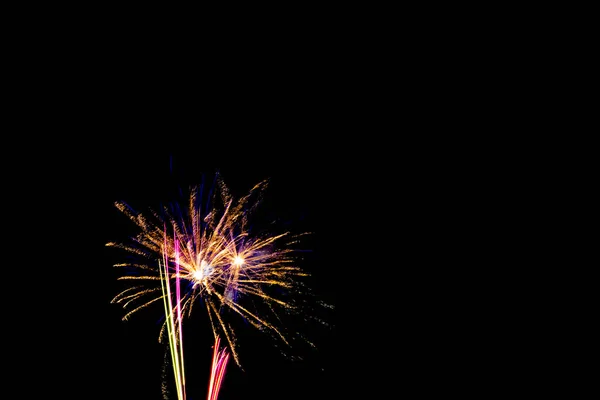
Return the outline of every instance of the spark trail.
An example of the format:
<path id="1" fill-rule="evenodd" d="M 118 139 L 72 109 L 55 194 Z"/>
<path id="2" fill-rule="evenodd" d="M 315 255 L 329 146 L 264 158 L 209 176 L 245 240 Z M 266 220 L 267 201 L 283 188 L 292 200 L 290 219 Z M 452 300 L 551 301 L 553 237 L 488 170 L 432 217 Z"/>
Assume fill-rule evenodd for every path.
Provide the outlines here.
<path id="1" fill-rule="evenodd" d="M 172 299 L 172 294 L 169 285 L 165 283 L 170 281 L 166 260 L 159 262 L 159 271 L 161 279 L 161 288 L 162 288 L 167 328 L 174 375 L 178 400 L 186 400 L 184 364 L 183 350 L 182 329 L 182 322 L 180 308 L 180 285 L 179 278 L 175 279 L 176 290 L 175 294 L 176 298 L 176 306 L 173 308 Z M 176 276 L 178 276 L 178 268 L 176 265 Z M 177 313 L 175 319 L 175 312 Z"/>
<path id="2" fill-rule="evenodd" d="M 213 353 L 213 357 L 209 384 L 209 388 L 207 400 L 217 400 L 227 364 L 230 356 L 225 348 L 220 348 L 220 338 L 216 336 Z"/>

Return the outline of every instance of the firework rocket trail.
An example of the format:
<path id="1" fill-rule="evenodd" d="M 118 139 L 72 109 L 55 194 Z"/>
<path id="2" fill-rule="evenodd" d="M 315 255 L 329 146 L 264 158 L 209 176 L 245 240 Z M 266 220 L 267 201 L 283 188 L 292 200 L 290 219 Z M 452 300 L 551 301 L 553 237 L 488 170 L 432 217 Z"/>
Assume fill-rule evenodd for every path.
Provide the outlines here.
<path id="1" fill-rule="evenodd" d="M 210 378 L 208 395 L 207 400 L 217 400 L 218 396 L 229 357 L 229 355 L 226 348 L 220 349 L 220 338 L 217 336 L 215 340 L 211 370 L 211 374 Z"/>
<path id="2" fill-rule="evenodd" d="M 176 268 L 176 302 L 177 318 L 175 322 L 174 317 L 174 311 L 171 299 L 172 298 L 170 285 L 164 283 L 169 281 L 168 269 L 164 267 L 167 263 L 166 256 L 162 263 L 159 263 L 162 290 L 165 309 L 165 312 L 172 363 L 176 386 L 178 400 L 186 400 L 184 364 L 182 334 L 182 322 L 180 308 L 180 281 L 178 277 L 179 271 L 178 265 Z M 176 259 L 178 259 L 178 249 L 176 249 Z M 176 336 L 179 331 L 179 337 Z"/>
<path id="3" fill-rule="evenodd" d="M 116 202 L 117 208 L 131 219 L 141 230 L 130 245 L 111 243 L 106 245 L 120 248 L 139 256 L 142 262 L 118 264 L 114 266 L 129 268 L 132 272 L 119 280 L 133 280 L 142 284 L 128 288 L 116 295 L 112 301 L 130 310 L 123 316 L 124 321 L 137 311 L 163 298 L 169 316 L 161 328 L 160 338 L 169 337 L 169 341 L 179 343 L 178 348 L 172 348 L 172 354 L 179 352 L 173 363 L 180 371 L 179 386 L 183 392 L 183 357 L 181 329 L 181 320 L 191 315 L 193 305 L 200 303 L 205 306 L 215 337 L 223 337 L 236 364 L 240 366 L 235 333 L 229 322 L 229 314 L 238 315 L 258 329 L 289 345 L 290 333 L 280 326 L 282 314 L 301 314 L 306 320 L 311 314 L 294 300 L 298 295 L 305 292 L 298 278 L 309 276 L 296 266 L 292 247 L 301 235 L 292 236 L 289 232 L 275 234 L 250 232 L 249 217 L 257 206 L 267 185 L 266 180 L 255 185 L 247 195 L 235 202 L 220 177 L 217 181 L 220 190 L 212 192 L 206 207 L 200 206 L 203 202 L 201 186 L 190 191 L 189 201 L 186 209 L 175 205 L 170 209 L 165 207 L 160 214 L 154 212 L 148 217 L 135 211 L 123 202 Z M 176 305 L 171 305 L 172 283 L 175 287 Z M 160 280 L 161 288 L 151 286 L 156 280 Z M 219 194 L 222 208 L 215 206 Z"/>

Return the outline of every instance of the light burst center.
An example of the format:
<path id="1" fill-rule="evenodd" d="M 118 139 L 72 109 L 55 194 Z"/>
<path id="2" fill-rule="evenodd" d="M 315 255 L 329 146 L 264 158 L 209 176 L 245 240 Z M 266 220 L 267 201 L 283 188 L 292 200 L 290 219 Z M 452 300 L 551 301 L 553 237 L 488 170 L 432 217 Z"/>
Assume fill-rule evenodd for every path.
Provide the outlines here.
<path id="1" fill-rule="evenodd" d="M 242 266 L 240 265 L 244 264 L 244 258 L 240 256 L 236 256 L 234 259 L 233 264 L 237 266 Z"/>
<path id="2" fill-rule="evenodd" d="M 198 281 L 196 282 L 200 283 L 205 279 L 212 275 L 214 271 L 214 268 L 208 263 L 204 260 L 202 260 L 200 265 L 198 269 L 196 269 L 193 273 L 193 277 Z"/>

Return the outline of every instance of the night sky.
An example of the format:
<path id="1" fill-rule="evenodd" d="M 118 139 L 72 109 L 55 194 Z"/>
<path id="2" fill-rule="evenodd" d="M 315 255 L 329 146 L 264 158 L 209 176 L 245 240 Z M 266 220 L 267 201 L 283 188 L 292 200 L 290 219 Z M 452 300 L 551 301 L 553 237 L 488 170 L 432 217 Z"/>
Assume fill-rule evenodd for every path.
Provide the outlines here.
<path id="1" fill-rule="evenodd" d="M 44 392 L 64 398 L 85 398 L 143 400 L 163 400 L 161 386 L 165 380 L 171 389 L 173 381 L 170 375 L 163 379 L 167 346 L 157 342 L 163 315 L 162 304 L 139 311 L 127 321 L 120 320 L 126 311 L 109 301 L 128 284 L 116 279 L 122 272 L 112 264 L 125 261 L 129 253 L 104 245 L 110 241 L 127 243 L 128 237 L 138 232 L 138 228 L 113 205 L 119 199 L 141 212 L 184 199 L 189 188 L 218 171 L 236 198 L 247 193 L 255 183 L 267 178 L 271 181 L 255 217 L 295 232 L 314 232 L 304 240 L 307 248 L 300 265 L 313 275 L 307 281 L 319 299 L 336 306 L 338 266 L 331 263 L 333 250 L 327 246 L 334 230 L 326 217 L 332 202 L 331 193 L 324 189 L 332 176 L 326 171 L 297 163 L 282 165 L 265 163 L 264 167 L 252 167 L 249 162 L 240 162 L 235 166 L 202 164 L 202 157 L 192 149 L 176 153 L 166 150 L 151 151 L 118 150 L 76 155 L 47 160 L 48 170 L 35 176 L 39 184 L 51 182 L 49 189 L 38 189 L 32 201 L 45 198 L 37 224 L 45 227 L 47 252 L 51 252 L 54 263 L 51 271 L 46 271 L 54 285 L 39 292 L 37 320 L 30 321 L 34 356 L 38 362 L 34 370 L 46 382 Z M 335 398 L 339 378 L 336 369 L 336 310 L 321 314 L 330 321 L 330 328 L 316 328 L 292 321 L 288 322 L 317 344 L 317 350 L 300 346 L 287 351 L 303 359 L 295 360 L 283 356 L 273 345 L 272 339 L 242 321 L 237 322 L 240 345 L 239 349 L 243 370 L 232 361 L 228 365 L 219 399 L 318 399 Z M 206 399 L 213 341 L 210 324 L 204 309 L 198 307 L 195 314 L 184 323 L 184 343 L 188 400 Z M 177 399 L 172 389 L 170 399 Z M 169 365 L 165 373 L 172 373 Z"/>
<path id="2" fill-rule="evenodd" d="M 4 304 L 5 349 L 17 356 L 5 366 L 19 382 L 10 382 L 6 399 L 163 400 L 161 388 L 166 346 L 157 342 L 163 314 L 161 307 L 140 310 L 128 322 L 121 319 L 126 311 L 110 300 L 125 288 L 113 263 L 124 262 L 128 254 L 105 245 L 108 242 L 126 242 L 139 229 L 113 205 L 115 201 L 124 201 L 141 213 L 186 198 L 186 189 L 218 170 L 236 198 L 264 179 L 271 179 L 258 215 L 294 232 L 312 232 L 305 242 L 311 252 L 303 255 L 302 267 L 312 274 L 310 285 L 320 298 L 336 307 L 330 314 L 331 330 L 309 328 L 298 322 L 288 321 L 316 343 L 317 350 L 294 347 L 291 352 L 305 361 L 289 361 L 256 329 L 239 321 L 239 351 L 243 369 L 230 362 L 219 399 L 293 400 L 402 398 L 409 383 L 420 391 L 441 385 L 430 377 L 432 368 L 444 374 L 456 370 L 455 357 L 445 357 L 441 364 L 439 348 L 462 350 L 452 339 L 460 331 L 457 315 L 462 307 L 452 307 L 453 275 L 473 249 L 469 235 L 485 236 L 480 225 L 473 229 L 461 220 L 488 194 L 473 195 L 459 184 L 470 174 L 452 168 L 462 154 L 452 152 L 452 146 L 427 132 L 430 121 L 446 120 L 431 111 L 428 99 L 439 100 L 423 82 L 432 82 L 429 68 L 425 78 L 408 74 L 406 80 L 417 89 L 406 94 L 400 90 L 400 111 L 387 98 L 371 92 L 386 91 L 389 74 L 363 74 L 362 65 L 371 65 L 370 55 L 363 60 L 354 49 L 360 41 L 349 40 L 347 57 L 338 57 L 340 39 L 346 30 L 334 30 L 328 39 L 319 35 L 315 43 L 305 43 L 305 25 L 295 33 L 303 37 L 299 47 L 285 41 L 286 56 L 272 65 L 259 62 L 261 72 L 251 76 L 238 64 L 217 58 L 213 64 L 219 68 L 199 71 L 198 64 L 165 58 L 160 48 L 171 54 L 173 41 L 157 36 L 153 41 L 143 36 L 155 27 L 135 31 L 134 36 L 114 34 L 114 40 L 105 42 L 113 28 L 110 18 L 94 28 L 95 41 L 81 35 L 80 29 L 65 29 L 65 38 L 54 39 L 46 30 L 33 35 L 32 45 L 21 46 L 23 54 L 34 56 L 14 59 L 24 78 L 13 79 L 17 87 L 7 114 L 14 119 L 3 145 L 3 236 L 10 238 L 4 252 L 3 289 L 11 296 Z M 184 324 L 187 400 L 206 399 L 213 340 L 205 313 L 196 313 Z M 477 213 L 478 224 L 484 225 L 496 206 Z M 372 394 L 389 384 L 394 390 L 383 395 Z M 487 176 L 467 185 L 477 189 Z M 210 81 L 217 87 L 205 92 L 205 83 Z M 193 64 L 193 74 L 178 68 Z M 468 157 L 461 163 L 476 171 Z M 88 25 L 87 15 L 73 19 Z M 37 46 L 46 47 L 47 55 L 39 52 Z"/>

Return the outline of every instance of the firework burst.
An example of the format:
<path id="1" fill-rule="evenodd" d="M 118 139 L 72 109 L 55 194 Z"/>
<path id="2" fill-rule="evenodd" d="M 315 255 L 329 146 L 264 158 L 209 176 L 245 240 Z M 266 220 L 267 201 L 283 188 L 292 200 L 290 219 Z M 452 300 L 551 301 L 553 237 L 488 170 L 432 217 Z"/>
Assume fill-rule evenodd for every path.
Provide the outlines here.
<path id="1" fill-rule="evenodd" d="M 243 197 L 235 201 L 221 178 L 217 176 L 217 191 L 211 191 L 205 200 L 201 186 L 192 189 L 186 206 L 173 205 L 163 208 L 160 213 L 151 211 L 147 216 L 137 212 L 123 202 L 117 202 L 116 207 L 127 216 L 141 229 L 129 244 L 111 243 L 106 245 L 120 248 L 136 255 L 139 261 L 114 265 L 126 269 L 128 273 L 118 278 L 136 283 L 115 296 L 112 302 L 121 304 L 127 311 L 123 318 L 127 319 L 136 312 L 162 299 L 167 305 L 172 294 L 176 294 L 176 304 L 165 308 L 168 315 L 159 337 L 181 341 L 181 319 L 190 316 L 194 307 L 205 307 L 215 338 L 223 337 L 236 364 L 240 365 L 235 332 L 229 320 L 233 314 L 238 316 L 260 330 L 287 344 L 295 332 L 288 332 L 281 322 L 282 314 L 299 314 L 306 318 L 312 317 L 297 300 L 308 291 L 300 279 L 308 275 L 296 264 L 294 247 L 304 233 L 295 236 L 288 232 L 273 234 L 250 230 L 249 218 L 260 202 L 268 181 L 259 182 Z"/>

